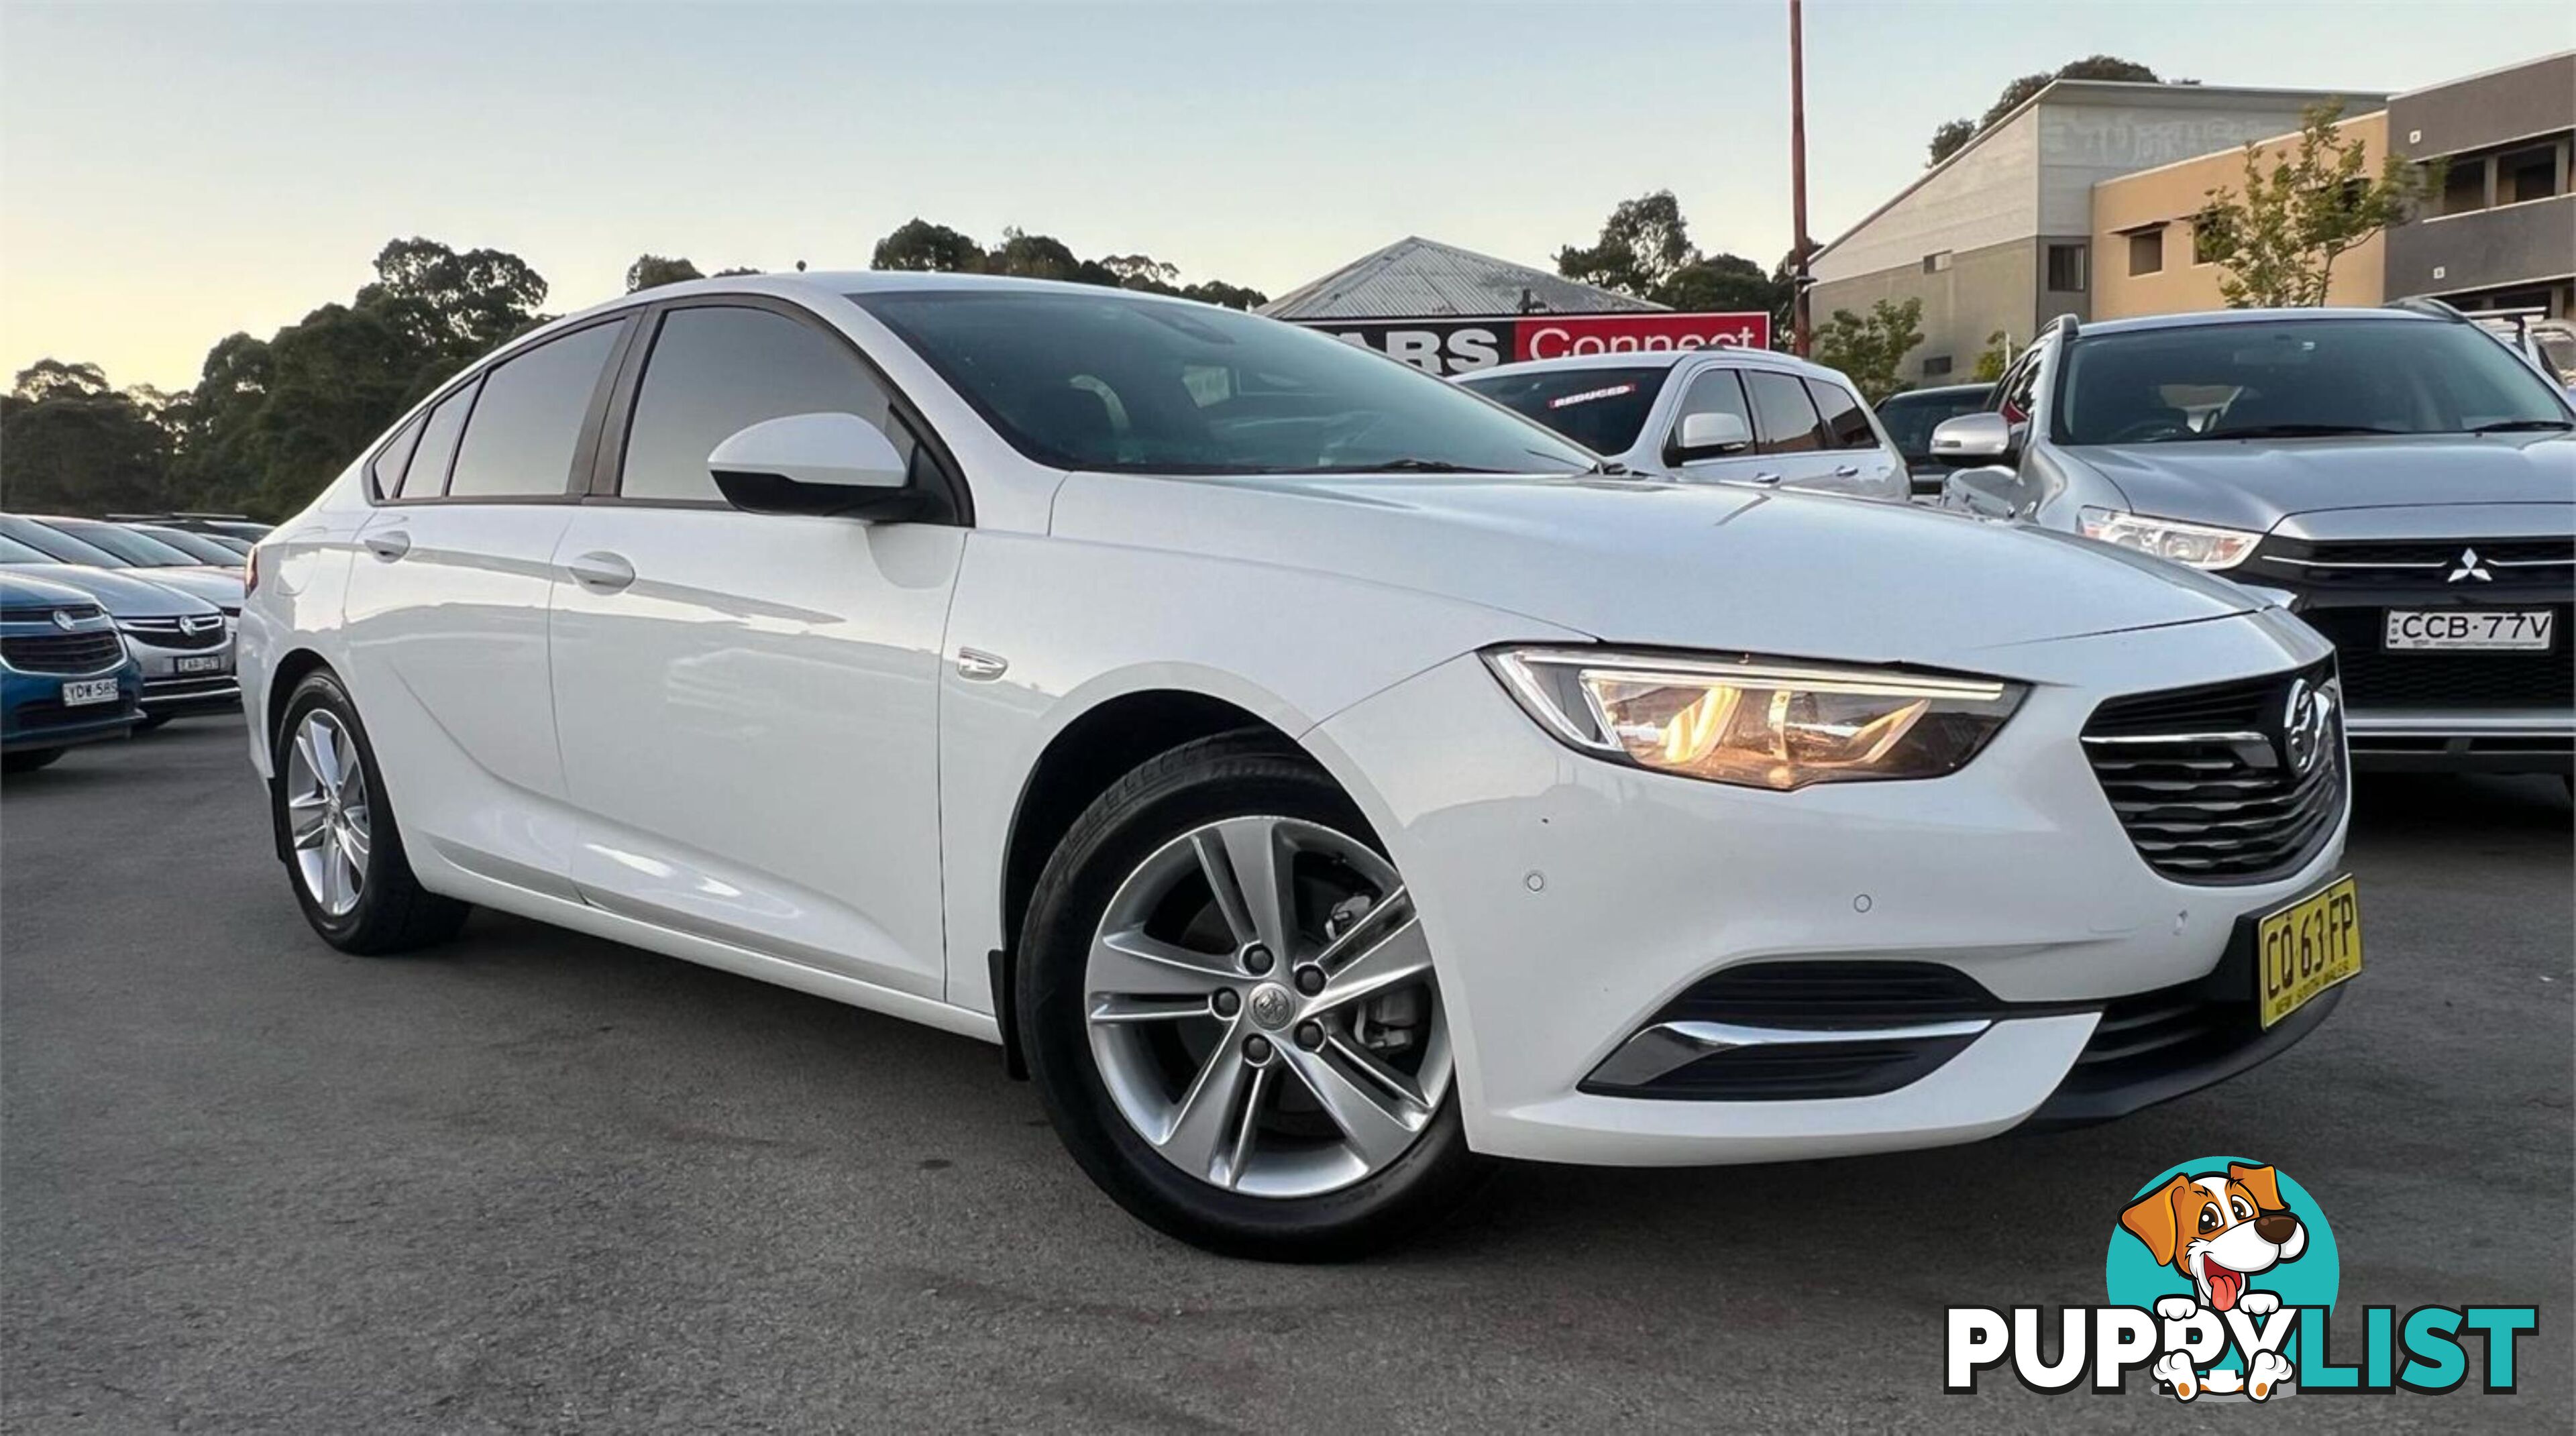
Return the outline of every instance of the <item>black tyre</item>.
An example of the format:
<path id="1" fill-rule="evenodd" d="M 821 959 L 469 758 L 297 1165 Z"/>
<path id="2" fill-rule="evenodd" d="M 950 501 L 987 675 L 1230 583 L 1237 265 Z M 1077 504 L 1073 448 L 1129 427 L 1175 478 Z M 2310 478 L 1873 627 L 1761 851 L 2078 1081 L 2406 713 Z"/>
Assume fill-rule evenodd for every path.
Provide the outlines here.
<path id="1" fill-rule="evenodd" d="M 1216 1252 L 1267 1259 L 1326 1260 L 1356 1256 L 1403 1235 L 1460 1201 L 1491 1167 L 1465 1145 L 1445 1020 L 1422 931 L 1384 850 L 1355 805 L 1305 757 L 1268 735 L 1244 733 L 1196 741 L 1146 762 L 1101 796 L 1076 823 L 1043 869 L 1022 933 L 1015 994 L 1020 1042 L 1047 1113 L 1075 1160 L 1124 1208 L 1160 1230 Z"/>
<path id="2" fill-rule="evenodd" d="M 68 750 L 61 747 L 24 750 L 0 755 L 0 772 L 15 774 L 35 771 L 52 764 Z"/>
<path id="3" fill-rule="evenodd" d="M 454 936 L 469 910 L 466 904 L 430 893 L 417 884 L 371 748 L 353 705 L 335 677 L 324 669 L 305 677 L 289 696 L 275 742 L 272 811 L 277 842 L 300 906 L 316 932 L 334 946 L 355 955 L 403 953 Z"/>

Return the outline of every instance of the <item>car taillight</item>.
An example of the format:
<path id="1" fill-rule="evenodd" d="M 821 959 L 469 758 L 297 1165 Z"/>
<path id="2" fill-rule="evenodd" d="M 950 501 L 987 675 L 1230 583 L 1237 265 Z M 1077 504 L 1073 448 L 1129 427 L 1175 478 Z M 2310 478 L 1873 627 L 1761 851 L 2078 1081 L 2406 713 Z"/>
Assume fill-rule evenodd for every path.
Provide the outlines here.
<path id="1" fill-rule="evenodd" d="M 261 547 L 254 545 L 245 557 L 243 585 L 245 597 L 255 591 L 259 577 Z"/>

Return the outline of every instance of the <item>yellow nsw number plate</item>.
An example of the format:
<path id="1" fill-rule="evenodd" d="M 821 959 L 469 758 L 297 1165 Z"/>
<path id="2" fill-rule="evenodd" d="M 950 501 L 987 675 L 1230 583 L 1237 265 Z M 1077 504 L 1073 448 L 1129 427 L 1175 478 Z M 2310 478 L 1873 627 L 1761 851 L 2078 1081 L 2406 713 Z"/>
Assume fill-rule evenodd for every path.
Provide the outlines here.
<path id="1" fill-rule="evenodd" d="M 2258 985 L 2262 1026 L 2268 1029 L 2322 992 L 2359 972 L 2362 959 L 2355 880 L 2345 876 L 2312 896 L 2262 917 L 2259 924 Z"/>

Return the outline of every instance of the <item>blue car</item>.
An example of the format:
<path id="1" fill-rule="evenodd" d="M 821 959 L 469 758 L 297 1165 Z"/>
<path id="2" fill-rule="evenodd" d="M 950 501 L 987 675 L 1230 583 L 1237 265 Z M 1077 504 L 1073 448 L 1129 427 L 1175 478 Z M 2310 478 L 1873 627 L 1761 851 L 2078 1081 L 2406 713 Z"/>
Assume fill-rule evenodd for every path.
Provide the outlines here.
<path id="1" fill-rule="evenodd" d="M 76 743 L 126 736 L 141 719 L 142 670 L 128 652 L 118 629 L 94 598 L 73 588 L 9 570 L 0 572 L 0 772 L 17 773 L 44 767 Z"/>

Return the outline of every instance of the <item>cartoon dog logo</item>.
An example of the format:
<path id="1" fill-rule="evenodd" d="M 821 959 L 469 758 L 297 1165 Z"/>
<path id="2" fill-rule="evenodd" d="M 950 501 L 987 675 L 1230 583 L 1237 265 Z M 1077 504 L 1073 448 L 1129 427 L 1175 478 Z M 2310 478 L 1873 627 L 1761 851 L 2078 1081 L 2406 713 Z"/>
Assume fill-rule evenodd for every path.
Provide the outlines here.
<path id="1" fill-rule="evenodd" d="M 2122 1212 L 2120 1225 L 2148 1248 L 2160 1266 L 2168 1266 L 2190 1281 L 2198 1297 L 2166 1297 L 2155 1303 L 2158 1315 L 2170 1321 L 2190 1320 L 2202 1307 L 2221 1315 L 2242 1309 L 2250 1318 L 2268 1317 L 2282 1305 L 2276 1293 L 2251 1289 L 2251 1278 L 2301 1256 L 2309 1244 L 2306 1226 L 2282 1201 L 2274 1168 L 2231 1163 L 2224 1174 L 2177 1174 L 2162 1187 L 2141 1197 Z M 2294 1374 L 2291 1363 L 2275 1351 L 2258 1352 L 2243 1374 L 2243 1389 L 2259 1401 Z M 2155 1374 L 2188 1401 L 2202 1381 L 2179 1352 L 2155 1364 Z M 2221 1390 L 2220 1379 L 2236 1373 L 2212 1371 L 2207 1379 L 2210 1390 Z"/>

